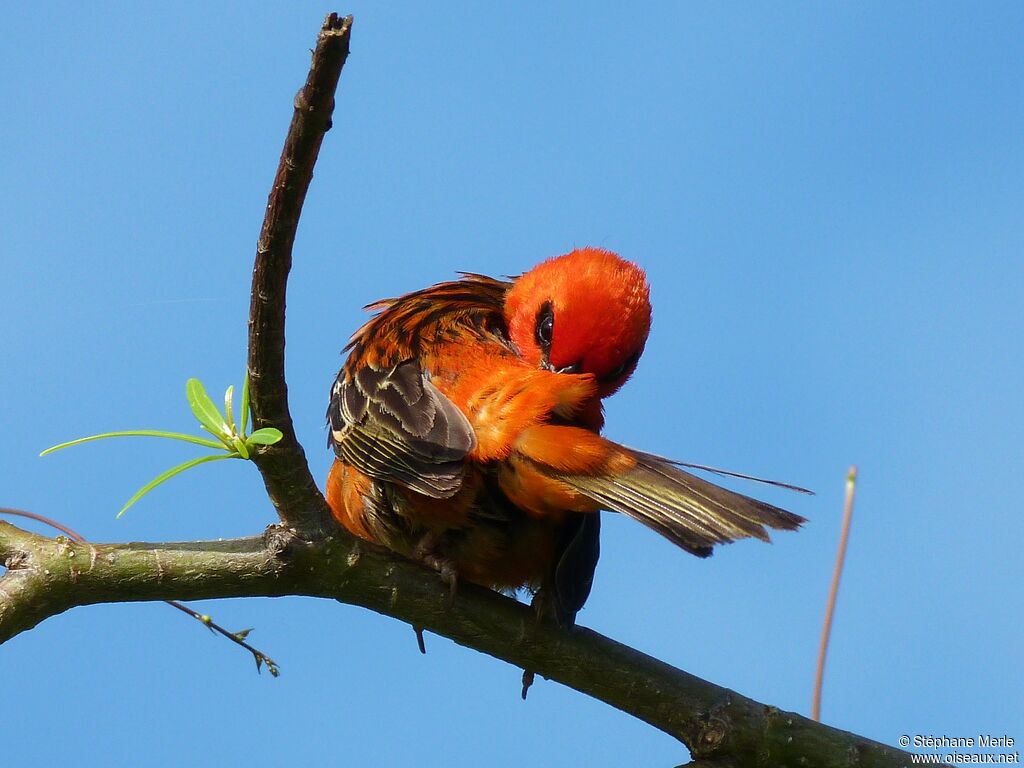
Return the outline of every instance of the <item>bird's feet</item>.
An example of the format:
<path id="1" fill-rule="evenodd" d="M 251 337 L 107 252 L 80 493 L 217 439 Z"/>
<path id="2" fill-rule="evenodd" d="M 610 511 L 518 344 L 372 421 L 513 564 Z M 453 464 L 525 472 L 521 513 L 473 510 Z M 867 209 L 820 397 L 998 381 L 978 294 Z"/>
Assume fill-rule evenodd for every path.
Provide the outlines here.
<path id="1" fill-rule="evenodd" d="M 451 609 L 454 604 L 458 589 L 458 575 L 453 561 L 437 552 L 436 545 L 436 537 L 431 533 L 427 533 L 420 541 L 414 549 L 412 555 L 414 560 L 422 563 L 438 573 L 443 581 L 449 588 L 449 593 L 446 602 L 446 608 Z"/>
<path id="2" fill-rule="evenodd" d="M 458 590 L 458 575 L 452 562 L 447 559 L 435 556 L 428 556 L 422 561 L 427 565 L 437 571 L 443 582 L 447 584 L 449 588 L 449 592 L 446 602 L 446 608 L 451 609 L 454 605 Z"/>

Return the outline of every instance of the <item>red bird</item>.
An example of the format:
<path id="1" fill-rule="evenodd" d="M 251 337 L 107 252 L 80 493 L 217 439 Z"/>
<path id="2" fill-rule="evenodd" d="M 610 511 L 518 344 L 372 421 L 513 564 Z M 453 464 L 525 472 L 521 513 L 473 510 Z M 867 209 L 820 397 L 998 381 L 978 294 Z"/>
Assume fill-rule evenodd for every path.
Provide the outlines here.
<path id="1" fill-rule="evenodd" d="M 337 521 L 355 535 L 431 565 L 453 586 L 460 578 L 500 590 L 539 589 L 540 609 L 569 625 L 588 597 L 599 552 L 599 509 L 620 512 L 638 520 L 687 551 L 704 558 L 714 546 L 748 536 L 768 540 L 765 528 L 796 529 L 804 519 L 784 510 L 719 487 L 682 470 L 671 461 L 621 446 L 598 435 L 603 425 L 601 399 L 615 392 L 631 375 L 645 346 L 650 322 L 649 292 L 643 270 L 607 251 L 585 248 L 546 261 L 510 283 L 474 274 L 367 307 L 379 312 L 354 334 L 346 349 L 351 353 L 333 385 L 328 413 L 329 443 L 337 454 L 327 481 L 327 500 Z"/>

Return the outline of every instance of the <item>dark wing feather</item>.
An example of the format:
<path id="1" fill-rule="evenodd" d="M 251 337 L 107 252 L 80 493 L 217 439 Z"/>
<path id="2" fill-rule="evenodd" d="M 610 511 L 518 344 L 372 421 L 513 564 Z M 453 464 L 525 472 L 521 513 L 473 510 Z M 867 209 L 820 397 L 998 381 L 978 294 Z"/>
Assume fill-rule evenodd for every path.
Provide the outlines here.
<path id="1" fill-rule="evenodd" d="M 436 340 L 442 323 L 450 327 L 458 325 L 475 334 L 497 340 L 502 338 L 504 300 L 511 283 L 473 274 L 466 273 L 461 280 L 442 283 L 392 299 L 383 299 L 366 307 L 379 312 L 353 334 L 345 348 L 350 354 L 344 369 L 350 380 L 361 368 L 371 364 L 379 370 L 387 370 L 405 361 L 417 358 L 422 344 L 430 344 Z"/>
<path id="2" fill-rule="evenodd" d="M 449 498 L 460 488 L 464 472 L 463 459 L 475 445 L 475 433 L 463 413 L 434 386 L 415 361 L 408 360 L 384 372 L 364 365 L 349 380 L 341 372 L 333 386 L 327 415 L 330 427 L 329 442 L 338 457 L 374 479 L 389 481 L 434 498 Z"/>
<path id="3" fill-rule="evenodd" d="M 557 622 L 563 626 L 574 626 L 576 616 L 587 600 L 591 591 L 596 567 L 600 554 L 600 512 L 569 515 L 566 519 L 561 531 L 557 557 L 550 580 L 555 592 L 554 608 Z"/>
<path id="4" fill-rule="evenodd" d="M 586 476 L 582 475 L 560 476 L 560 480 L 593 499 L 609 510 L 625 514 L 646 525 L 685 550 L 702 557 L 710 555 L 714 545 L 749 537 L 770 540 L 766 528 L 793 530 L 799 527 L 803 518 L 780 508 L 728 490 L 686 472 L 659 457 L 635 452 L 636 466 L 625 474 Z"/>

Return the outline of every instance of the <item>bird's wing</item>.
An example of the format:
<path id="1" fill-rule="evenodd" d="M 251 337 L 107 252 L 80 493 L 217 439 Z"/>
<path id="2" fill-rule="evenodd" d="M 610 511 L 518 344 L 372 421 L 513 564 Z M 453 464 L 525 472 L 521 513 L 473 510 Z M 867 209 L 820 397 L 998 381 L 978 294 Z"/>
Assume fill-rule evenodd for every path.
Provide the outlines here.
<path id="1" fill-rule="evenodd" d="M 720 487 L 682 470 L 660 457 L 629 451 L 636 463 L 632 469 L 619 473 L 560 475 L 560 480 L 610 510 L 628 515 L 654 530 L 680 547 L 699 556 L 709 556 L 714 545 L 749 537 L 770 540 L 766 528 L 794 530 L 805 521 L 802 517 L 769 504 Z"/>
<path id="2" fill-rule="evenodd" d="M 327 415 L 329 426 L 329 443 L 338 457 L 372 478 L 393 482 L 416 492 L 435 498 L 449 498 L 460 489 L 464 472 L 463 458 L 476 446 L 475 434 L 465 415 L 437 388 L 414 360 L 408 360 L 386 370 L 379 370 L 366 364 L 350 376 L 340 373 L 332 389 Z"/>

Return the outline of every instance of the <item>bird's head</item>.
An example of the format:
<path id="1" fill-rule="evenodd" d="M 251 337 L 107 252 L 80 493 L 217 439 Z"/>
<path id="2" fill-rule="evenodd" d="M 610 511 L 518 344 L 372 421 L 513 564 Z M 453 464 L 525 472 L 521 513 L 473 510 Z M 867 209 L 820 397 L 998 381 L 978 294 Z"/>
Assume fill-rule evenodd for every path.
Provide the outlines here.
<path id="1" fill-rule="evenodd" d="M 581 248 L 564 255 L 548 259 L 516 279 L 506 298 L 505 313 L 509 334 L 524 360 L 556 372 L 592 374 L 597 382 L 600 396 L 605 397 L 615 392 L 632 374 L 646 343 L 651 317 L 648 285 L 643 270 L 609 251 L 593 248 Z"/>

